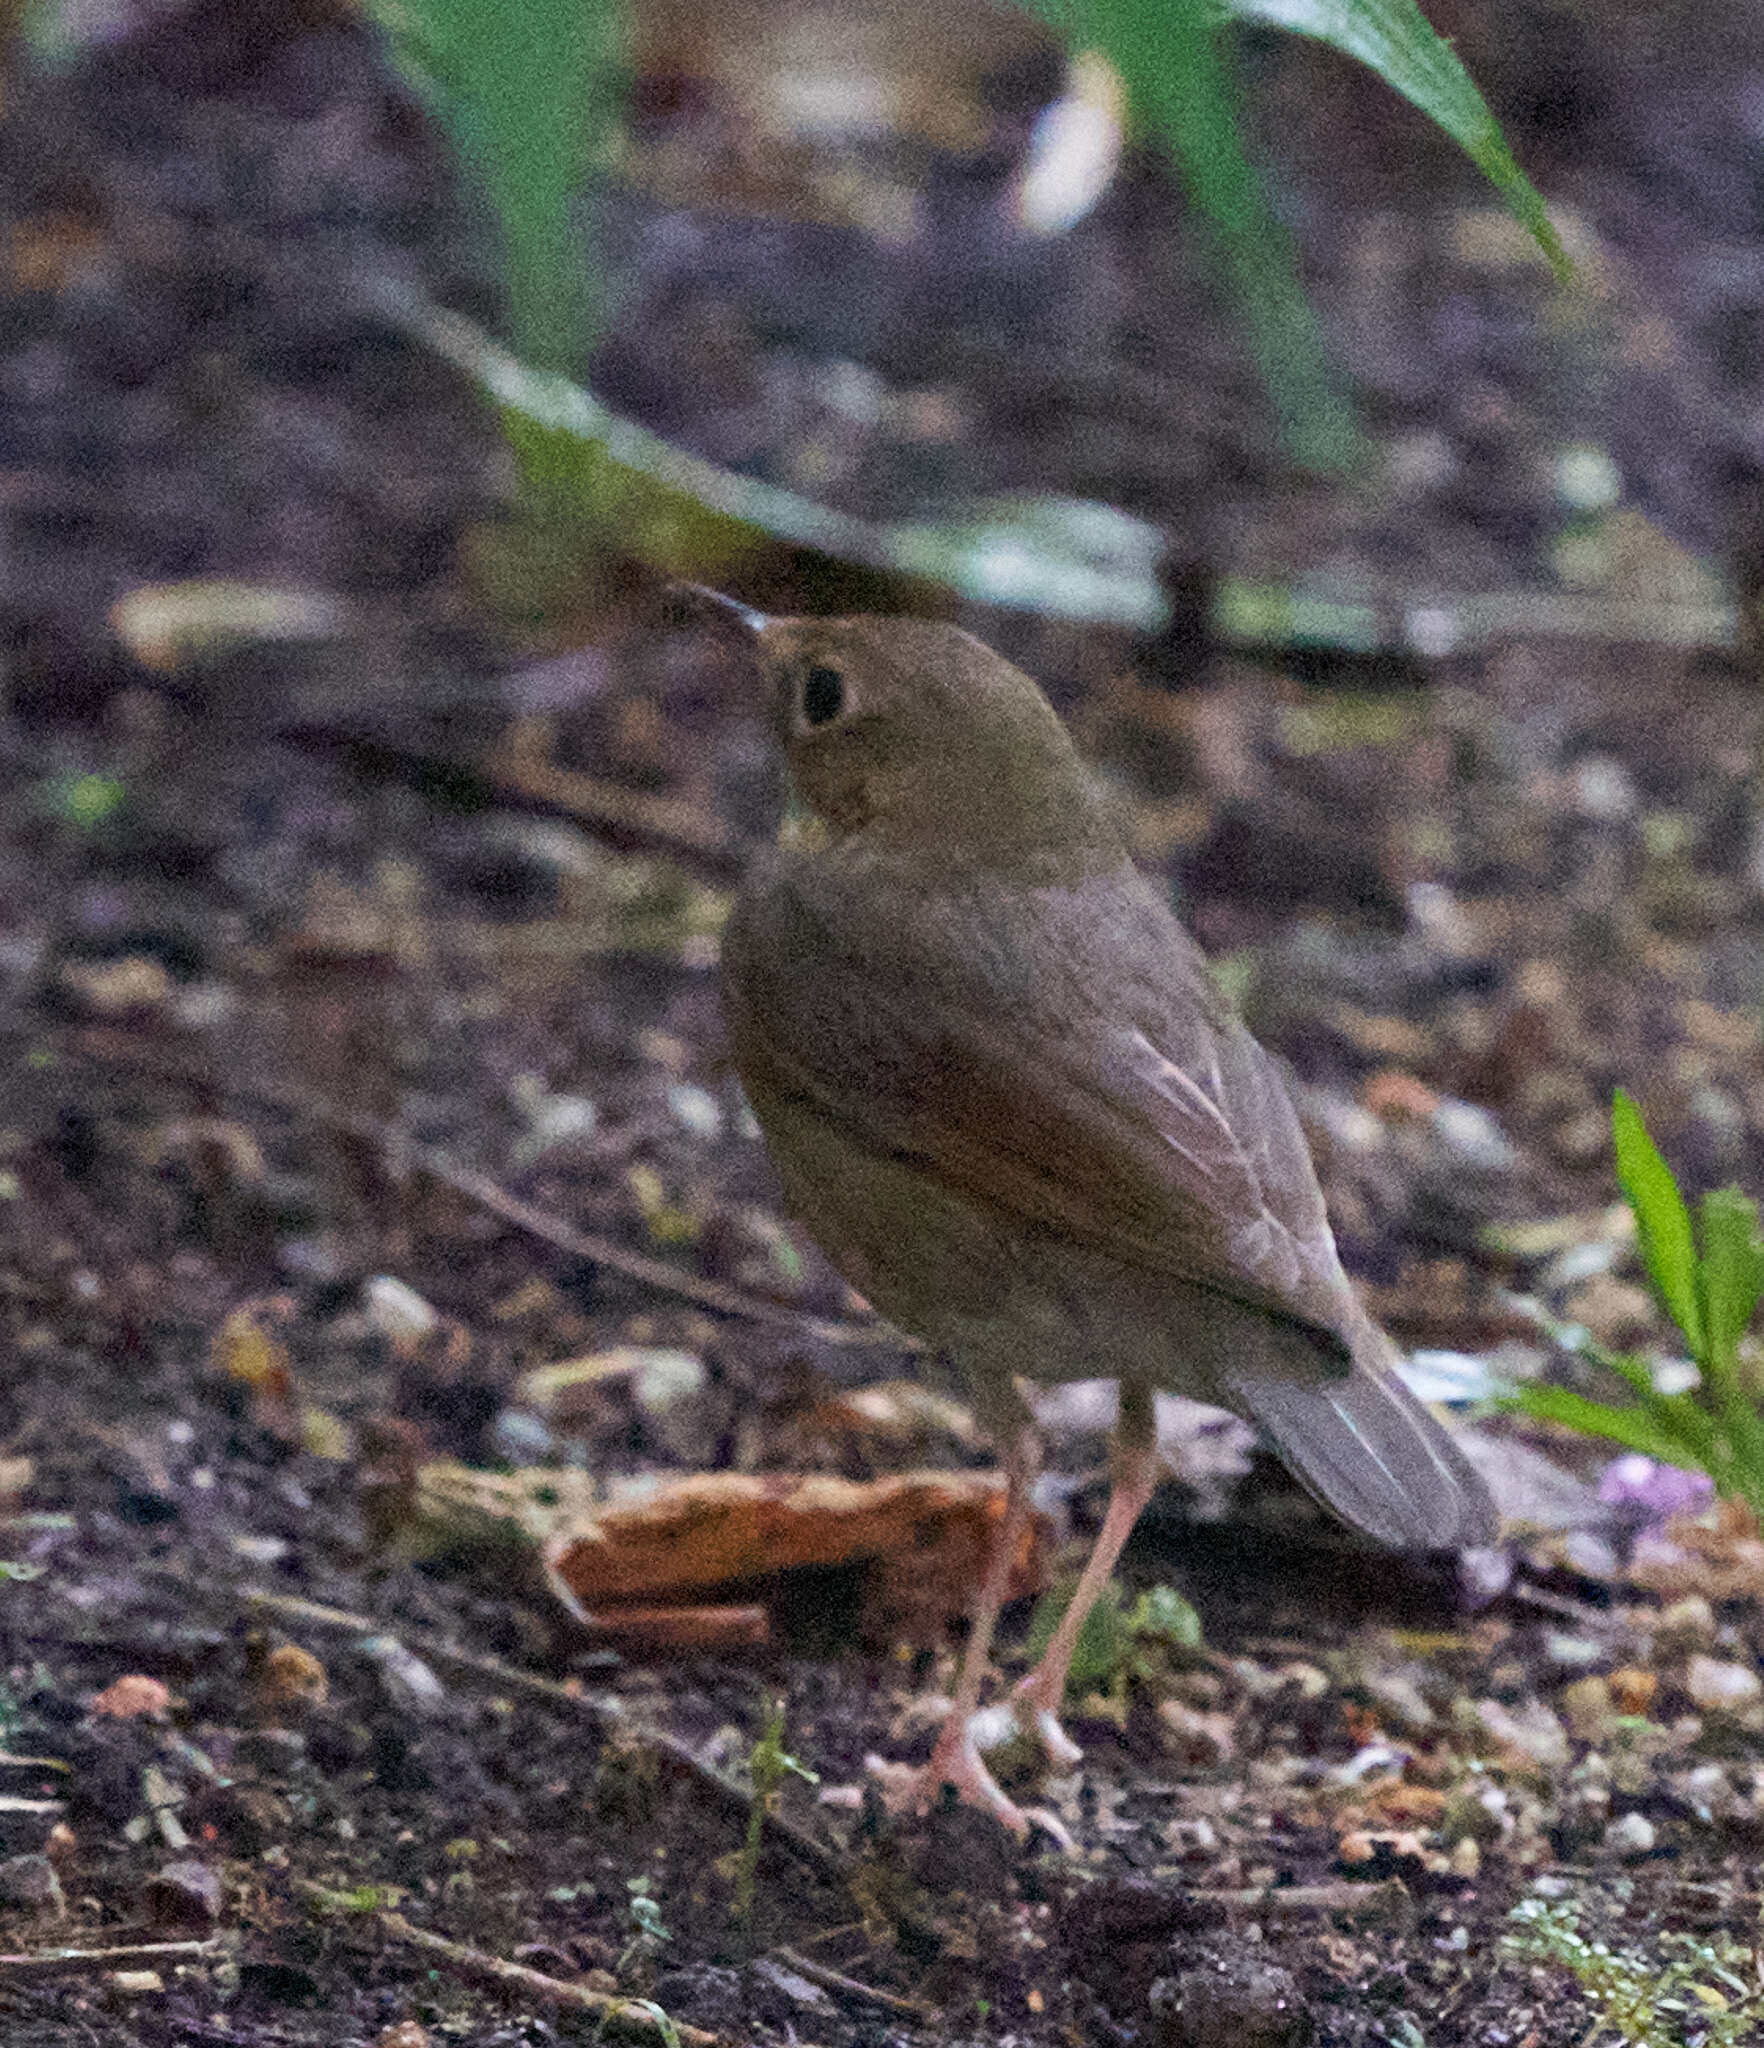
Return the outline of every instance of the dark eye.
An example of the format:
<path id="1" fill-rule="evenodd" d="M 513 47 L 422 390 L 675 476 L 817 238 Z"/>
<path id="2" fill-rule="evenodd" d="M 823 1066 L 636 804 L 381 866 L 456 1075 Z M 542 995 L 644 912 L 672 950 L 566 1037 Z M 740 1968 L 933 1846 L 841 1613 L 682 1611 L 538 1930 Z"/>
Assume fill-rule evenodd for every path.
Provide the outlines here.
<path id="1" fill-rule="evenodd" d="M 822 664 L 815 664 L 807 669 L 802 682 L 802 715 L 805 725 L 812 728 L 822 726 L 838 716 L 844 707 L 844 682 L 842 674 L 838 669 Z"/>

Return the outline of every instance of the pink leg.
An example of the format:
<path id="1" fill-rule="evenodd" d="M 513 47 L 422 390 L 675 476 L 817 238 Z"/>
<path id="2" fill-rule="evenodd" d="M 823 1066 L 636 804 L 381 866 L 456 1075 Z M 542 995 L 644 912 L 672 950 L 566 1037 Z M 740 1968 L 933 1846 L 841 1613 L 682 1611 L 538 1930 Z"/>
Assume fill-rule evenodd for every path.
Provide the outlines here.
<path id="1" fill-rule="evenodd" d="M 1069 1766 L 1079 1761 L 1083 1752 L 1065 1733 L 1058 1720 L 1075 1645 L 1088 1614 L 1107 1584 L 1121 1551 L 1157 1484 L 1157 1466 L 1149 1399 L 1124 1386 L 1121 1422 L 1117 1432 L 1115 1477 L 1105 1519 L 1068 1607 L 1036 1668 L 1013 1690 L 1012 1701 L 1028 1717 L 1051 1760 Z"/>
<path id="2" fill-rule="evenodd" d="M 1032 1428 L 1025 1425 L 1009 1447 L 1005 1460 L 1007 1483 L 1006 1504 L 987 1573 L 976 1598 L 954 1703 L 927 1764 L 917 1768 L 870 1757 L 868 1769 L 881 1781 L 884 1800 L 892 1810 L 926 1811 L 946 1783 L 954 1786 L 962 1800 L 993 1812 L 1007 1829 L 1022 1838 L 1028 1831 L 1028 1819 L 998 1786 L 979 1755 L 970 1725 L 977 1709 L 998 1615 L 1008 1591 L 1012 1568 L 1030 1510 L 1030 1492 L 1039 1462 L 1039 1442 Z"/>

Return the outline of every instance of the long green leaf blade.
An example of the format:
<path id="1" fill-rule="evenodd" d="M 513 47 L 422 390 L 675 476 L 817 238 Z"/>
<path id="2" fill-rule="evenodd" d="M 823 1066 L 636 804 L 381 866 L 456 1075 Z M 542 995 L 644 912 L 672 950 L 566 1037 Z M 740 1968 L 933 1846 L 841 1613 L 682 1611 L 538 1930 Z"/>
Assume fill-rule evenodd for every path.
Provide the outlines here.
<path id="1" fill-rule="evenodd" d="M 1514 160 L 1495 118 L 1449 44 L 1432 27 L 1413 0 L 1224 0 L 1227 12 L 1239 19 L 1259 21 L 1319 40 L 1365 64 L 1457 142 L 1495 186 L 1512 212 L 1535 238 L 1560 280 L 1569 277 L 1571 266 L 1539 195 Z"/>
<path id="2" fill-rule="evenodd" d="M 614 413 L 565 376 L 536 371 L 463 319 L 386 280 L 377 280 L 365 294 L 381 315 L 458 366 L 496 403 L 527 482 L 572 505 L 602 533 L 616 533 L 620 549 L 670 575 L 739 580 L 742 565 L 775 538 L 852 563 L 961 591 L 999 605 L 1156 631 L 1169 620 L 1169 603 L 1158 585 L 1156 531 L 1110 508 L 1076 501 L 989 500 L 943 522 L 871 523 L 705 461 Z"/>
<path id="3" fill-rule="evenodd" d="M 1500 1404 L 1537 1419 L 1553 1422 L 1587 1435 L 1613 1441 L 1664 1463 L 1701 1469 L 1704 1461 L 1693 1446 L 1680 1440 L 1637 1408 L 1611 1406 L 1550 1383 L 1536 1382 L 1524 1384 Z"/>
<path id="4" fill-rule="evenodd" d="M 1318 470 L 1341 469 L 1351 460 L 1358 443 L 1353 422 L 1331 379 L 1315 318 L 1299 282 L 1289 237 L 1269 203 L 1261 178 L 1242 152 L 1233 79 L 1214 0 L 1024 0 L 1073 49 L 1101 49 L 1119 72 L 1134 112 L 1172 153 L 1189 194 L 1212 225 L 1245 313 L 1253 349 L 1296 459 Z"/>
<path id="5" fill-rule="evenodd" d="M 1752 1491 L 1764 1489 L 1764 1419 L 1735 1362 L 1737 1347 L 1751 1321 L 1764 1287 L 1764 1240 L 1760 1236 L 1758 1204 L 1735 1188 L 1706 1193 L 1699 1206 L 1699 1295 L 1704 1317 L 1707 1354 L 1701 1363 L 1707 1394 L 1725 1429 L 1737 1466 L 1748 1476 Z"/>
<path id="6" fill-rule="evenodd" d="M 1613 1132 L 1619 1183 L 1635 1216 L 1646 1267 L 1663 1302 L 1684 1335 L 1693 1357 L 1703 1363 L 1707 1347 L 1697 1276 L 1697 1261 L 1690 1217 L 1673 1175 L 1649 1136 L 1637 1105 L 1623 1090 L 1617 1090 L 1613 1106 Z"/>
<path id="7" fill-rule="evenodd" d="M 614 0 L 412 0 L 367 0 L 400 68 L 425 99 L 494 207 L 508 256 L 508 281 L 517 344 L 530 364 L 565 369 L 586 353 L 592 309 L 587 256 L 577 209 L 593 152 L 607 131 L 620 74 L 623 14 Z"/>
<path id="8" fill-rule="evenodd" d="M 1757 1204 L 1738 1190 L 1730 1188 L 1706 1193 L 1699 1208 L 1701 1258 L 1700 1277 L 1709 1362 L 1720 1368 L 1726 1366 L 1751 1321 L 1764 1287 L 1764 1240 L 1760 1234 Z"/>

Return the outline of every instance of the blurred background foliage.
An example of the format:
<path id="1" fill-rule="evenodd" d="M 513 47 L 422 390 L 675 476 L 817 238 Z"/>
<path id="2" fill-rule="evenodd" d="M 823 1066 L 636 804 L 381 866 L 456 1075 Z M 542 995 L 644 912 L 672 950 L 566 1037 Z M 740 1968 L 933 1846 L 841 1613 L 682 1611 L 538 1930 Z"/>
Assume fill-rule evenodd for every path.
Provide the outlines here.
<path id="1" fill-rule="evenodd" d="M 858 567 L 929 582 L 986 601 L 1157 629 L 1169 609 L 1155 577 L 1155 537 L 1109 508 L 1058 501 L 988 505 L 912 528 L 869 526 L 700 463 L 611 415 L 568 377 L 585 358 L 596 326 L 595 260 L 581 200 L 597 166 L 613 161 L 634 22 L 617 0 L 512 0 L 490 9 L 469 0 L 368 0 L 400 66 L 421 92 L 494 210 L 505 254 L 512 354 L 430 308 L 392 296 L 387 308 L 477 377 L 499 407 L 523 480 L 521 539 L 495 571 L 539 608 L 615 535 L 621 548 L 665 574 L 737 579 L 745 557 L 778 538 Z M 1089 191 L 1102 189 L 1124 133 L 1141 131 L 1165 148 L 1213 231 L 1245 330 L 1292 460 L 1312 470 L 1343 470 L 1356 456 L 1355 423 L 1335 387 L 1284 229 L 1240 141 L 1229 20 L 1268 24 L 1322 41 L 1366 65 L 1452 137 L 1489 177 L 1560 276 L 1567 263 L 1543 207 L 1462 65 L 1410 0 L 1206 0 L 1037 0 L 1030 11 L 1060 38 L 1072 60 L 1067 97 L 1044 114 L 1036 144 L 1078 159 L 1057 174 Z M 1082 191 L 1034 227 L 1057 232 L 1088 202 Z"/>

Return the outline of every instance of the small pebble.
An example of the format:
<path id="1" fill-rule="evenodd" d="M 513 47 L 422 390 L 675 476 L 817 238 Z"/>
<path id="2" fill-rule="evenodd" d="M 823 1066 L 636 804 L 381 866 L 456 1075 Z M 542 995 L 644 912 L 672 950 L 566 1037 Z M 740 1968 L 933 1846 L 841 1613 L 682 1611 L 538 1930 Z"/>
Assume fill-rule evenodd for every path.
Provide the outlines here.
<path id="1" fill-rule="evenodd" d="M 1545 1639 L 1544 1654 L 1553 1665 L 1564 1671 L 1587 1671 L 1605 1655 L 1605 1647 L 1594 1639 L 1565 1632 L 1551 1631 Z"/>
<path id="2" fill-rule="evenodd" d="M 1230 1758 L 1234 1751 L 1234 1730 L 1229 1714 L 1203 1712 L 1176 1698 L 1159 1703 L 1157 1714 L 1167 1751 L 1191 1768 L 1211 1768 Z"/>
<path id="3" fill-rule="evenodd" d="M 45 1854 L 24 1854 L 0 1860 L 0 1906 L 22 1911 L 60 1910 L 62 1906 L 61 1888 L 52 1860 Z"/>
<path id="4" fill-rule="evenodd" d="M 364 1283 L 362 1294 L 363 1312 L 370 1330 L 390 1342 L 415 1345 L 429 1338 L 440 1326 L 440 1315 L 417 1291 L 393 1276 L 379 1274 Z"/>
<path id="5" fill-rule="evenodd" d="M 1543 1702 L 1532 1700 L 1512 1708 L 1495 1699 L 1482 1699 L 1471 1703 L 1475 1721 L 1494 1742 L 1531 1759 L 1549 1773 L 1564 1769 L 1571 1759 L 1568 1736 L 1560 1721 Z"/>
<path id="6" fill-rule="evenodd" d="M 169 1688 L 161 1680 L 142 1674 L 128 1674 L 117 1679 L 91 1700 L 90 1711 L 94 1718 L 167 1720 L 175 1701 Z"/>
<path id="7" fill-rule="evenodd" d="M 1563 1562 L 1574 1572 L 1598 1582 L 1612 1582 L 1621 1575 L 1621 1563 L 1615 1548 L 1607 1539 L 1590 1530 L 1576 1529 L 1568 1532 L 1562 1543 Z"/>
<path id="8" fill-rule="evenodd" d="M 1755 1705 L 1764 1695 L 1764 1683 L 1753 1669 L 1741 1664 L 1721 1661 L 1701 1653 L 1689 1657 L 1684 1674 L 1684 1689 L 1697 1706 L 1706 1711 L 1734 1713 Z"/>
<path id="9" fill-rule="evenodd" d="M 1394 1735 L 1418 1737 L 1430 1734 L 1439 1726 L 1439 1717 L 1429 1704 L 1412 1678 L 1400 1672 L 1369 1671 L 1362 1674 L 1362 1682 L 1378 1708 L 1380 1718 Z"/>
<path id="10" fill-rule="evenodd" d="M 724 1119 L 722 1105 L 716 1096 L 700 1085 L 687 1082 L 673 1082 L 667 1089 L 668 1106 L 676 1121 L 692 1135 L 707 1139 L 714 1139 L 721 1135 Z"/>
<path id="11" fill-rule="evenodd" d="M 270 1652 L 264 1663 L 261 1691 L 264 1704 L 274 1711 L 303 1710 L 324 1704 L 328 1698 L 328 1677 L 324 1666 L 317 1656 L 299 1645 L 285 1644 Z"/>
<path id="12" fill-rule="evenodd" d="M 1682 1654 L 1706 1650 L 1713 1646 L 1716 1636 L 1717 1624 L 1710 1602 L 1700 1595 L 1692 1595 L 1676 1601 L 1663 1610 L 1656 1625 L 1656 1638 L 1662 1652 Z"/>
<path id="13" fill-rule="evenodd" d="M 85 1017 L 108 1021 L 163 1009 L 171 1000 L 176 989 L 168 970 L 158 961 L 146 956 L 132 956 L 109 961 L 67 962 L 57 976 L 61 996 Z"/>
<path id="14" fill-rule="evenodd" d="M 366 1639 L 359 1648 L 377 1666 L 388 1697 L 397 1709 L 419 1719 L 435 1719 L 447 1710 L 450 1698 L 446 1687 L 430 1666 L 395 1638 L 383 1636 Z"/>
<path id="15" fill-rule="evenodd" d="M 1594 1675 L 1580 1679 L 1564 1688 L 1561 1697 L 1562 1712 L 1570 1731 L 1578 1740 L 1595 1743 L 1608 1735 L 1618 1716 L 1610 1685 L 1604 1677 Z"/>
<path id="16" fill-rule="evenodd" d="M 1657 1842 L 1657 1829 L 1640 1813 L 1630 1812 L 1613 1819 L 1606 1828 L 1603 1839 L 1604 1851 L 1623 1860 L 1637 1860 L 1652 1854 Z"/>
<path id="17" fill-rule="evenodd" d="M 1571 805 L 1581 816 L 1600 823 L 1619 823 L 1634 816 L 1639 807 L 1635 784 L 1623 764 L 1611 756 L 1589 755 L 1576 764 L 1568 779 Z"/>
<path id="18" fill-rule="evenodd" d="M 194 1859 L 183 1859 L 163 1866 L 147 1883 L 143 1893 L 147 1916 L 158 1928 L 206 1932 L 220 1921 L 224 1899 L 219 1875 L 207 1865 Z"/>
<path id="19" fill-rule="evenodd" d="M 1148 1997 L 1156 2038 L 1163 2048 L 1217 2048 L 1228 2042 L 1235 2048 L 1295 2048 L 1311 2034 L 1310 2019 L 1294 1976 L 1276 1965 L 1243 1954 L 1226 1967 L 1191 1968 L 1153 1982 Z"/>
<path id="20" fill-rule="evenodd" d="M 587 1144 L 596 1134 L 599 1121 L 598 1106 L 587 1096 L 549 1093 L 541 1076 L 524 1072 L 515 1076 L 509 1087 L 510 1099 L 526 1120 L 528 1128 L 512 1149 L 513 1162 L 520 1167 L 530 1166 L 550 1151 L 565 1146 Z"/>
<path id="21" fill-rule="evenodd" d="M 375 2048 L 429 2048 L 430 2036 L 421 2023 L 413 2019 L 405 2019 L 385 2028 L 377 2038 Z"/>
<path id="22" fill-rule="evenodd" d="M 1723 1765 L 1712 1762 L 1698 1766 L 1682 1775 L 1674 1784 L 1677 1794 L 1700 1821 L 1710 1824 L 1734 1815 L 1743 1809 L 1743 1803 L 1736 1794 Z"/>
<path id="23" fill-rule="evenodd" d="M 1658 1674 L 1644 1667 L 1624 1666 L 1610 1674 L 1608 1681 L 1614 1705 L 1620 1714 L 1628 1716 L 1646 1716 L 1652 1707 L 1658 1691 Z"/>
<path id="24" fill-rule="evenodd" d="M 1548 1294 L 1563 1293 L 1613 1269 L 1627 1248 L 1609 1239 L 1594 1239 L 1567 1247 L 1550 1260 L 1539 1277 L 1538 1285 Z M 1608 1122 L 1601 1110 L 1601 1119 Z"/>
<path id="25" fill-rule="evenodd" d="M 1431 1126 L 1447 1150 L 1471 1167 L 1493 1171 L 1511 1170 L 1518 1162 L 1518 1154 L 1493 1115 L 1481 1106 L 1447 1098 L 1432 1115 Z"/>

